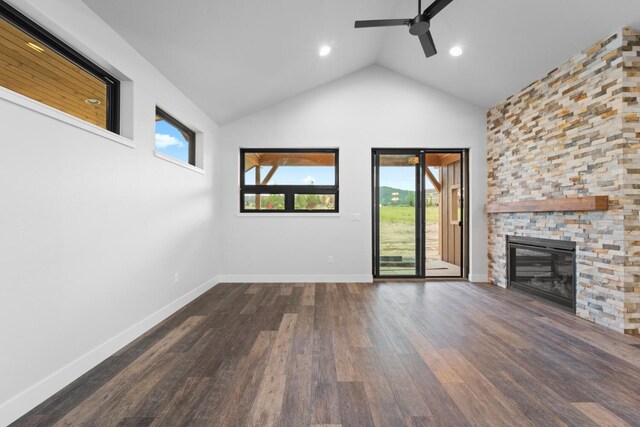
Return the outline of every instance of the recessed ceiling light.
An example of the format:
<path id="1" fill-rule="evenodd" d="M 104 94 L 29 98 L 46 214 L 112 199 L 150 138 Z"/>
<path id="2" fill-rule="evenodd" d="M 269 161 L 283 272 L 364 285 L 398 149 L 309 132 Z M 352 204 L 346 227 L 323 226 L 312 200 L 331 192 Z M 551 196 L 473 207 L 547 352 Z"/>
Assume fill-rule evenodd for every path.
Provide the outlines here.
<path id="1" fill-rule="evenodd" d="M 27 42 L 26 45 L 32 49 L 38 52 L 44 52 L 44 49 L 40 46 L 32 42 Z"/>
<path id="2" fill-rule="evenodd" d="M 457 57 L 461 55 L 462 55 L 463 51 L 461 47 L 459 46 L 453 46 L 449 51 L 450 55 Z"/>
<path id="3" fill-rule="evenodd" d="M 85 100 L 85 104 L 86 103 L 90 105 L 96 106 L 101 104 L 102 102 L 101 100 L 93 98 L 89 98 Z"/>
<path id="4" fill-rule="evenodd" d="M 319 51 L 319 55 L 323 57 L 328 55 L 331 51 L 331 47 L 327 45 L 324 45 L 320 47 Z"/>

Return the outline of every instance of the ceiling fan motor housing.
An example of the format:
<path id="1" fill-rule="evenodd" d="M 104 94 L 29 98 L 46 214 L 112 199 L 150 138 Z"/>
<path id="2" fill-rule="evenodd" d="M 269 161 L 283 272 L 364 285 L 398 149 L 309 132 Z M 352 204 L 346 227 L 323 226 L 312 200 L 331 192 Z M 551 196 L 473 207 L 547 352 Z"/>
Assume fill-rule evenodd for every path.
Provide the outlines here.
<path id="1" fill-rule="evenodd" d="M 409 30 L 410 34 L 417 36 L 420 36 L 425 34 L 429 31 L 430 27 L 430 21 L 422 14 L 415 17 L 411 22 Z"/>

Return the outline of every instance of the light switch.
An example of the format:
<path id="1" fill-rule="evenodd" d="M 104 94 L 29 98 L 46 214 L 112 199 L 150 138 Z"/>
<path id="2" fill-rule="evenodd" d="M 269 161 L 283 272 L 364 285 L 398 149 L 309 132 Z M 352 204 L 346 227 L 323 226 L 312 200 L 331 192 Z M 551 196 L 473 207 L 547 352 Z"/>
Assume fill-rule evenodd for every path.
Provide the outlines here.
<path id="1" fill-rule="evenodd" d="M 353 221 L 361 221 L 362 219 L 362 217 L 360 213 L 351 213 L 350 216 L 350 220 Z"/>

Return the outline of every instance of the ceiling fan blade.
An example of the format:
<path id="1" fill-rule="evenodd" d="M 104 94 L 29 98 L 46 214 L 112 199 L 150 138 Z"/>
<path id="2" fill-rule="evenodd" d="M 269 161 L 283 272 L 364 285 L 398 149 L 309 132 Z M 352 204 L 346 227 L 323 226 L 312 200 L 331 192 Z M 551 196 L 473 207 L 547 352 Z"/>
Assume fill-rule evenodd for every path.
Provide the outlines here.
<path id="1" fill-rule="evenodd" d="M 395 26 L 408 25 L 411 23 L 411 19 L 389 19 L 385 20 L 375 20 L 355 21 L 355 28 L 383 27 L 390 26 Z"/>
<path id="2" fill-rule="evenodd" d="M 431 19 L 441 11 L 454 0 L 436 0 L 424 11 L 423 15 L 429 20 Z"/>
<path id="3" fill-rule="evenodd" d="M 420 36 L 419 37 L 422 46 L 425 54 L 427 58 L 428 58 L 436 54 L 437 52 L 433 39 L 431 35 L 430 31 L 429 31 L 424 34 Z"/>

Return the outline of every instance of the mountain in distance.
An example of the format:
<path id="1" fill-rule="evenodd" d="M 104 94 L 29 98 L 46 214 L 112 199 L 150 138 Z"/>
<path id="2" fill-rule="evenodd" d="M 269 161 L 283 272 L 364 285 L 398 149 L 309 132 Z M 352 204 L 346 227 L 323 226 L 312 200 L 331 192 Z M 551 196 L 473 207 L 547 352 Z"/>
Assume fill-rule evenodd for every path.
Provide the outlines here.
<path id="1" fill-rule="evenodd" d="M 381 186 L 379 194 L 380 194 L 379 201 L 381 205 L 386 206 L 413 206 L 415 202 L 415 191 L 405 190 L 385 186 Z M 435 189 L 426 189 L 426 194 L 435 192 Z"/>

